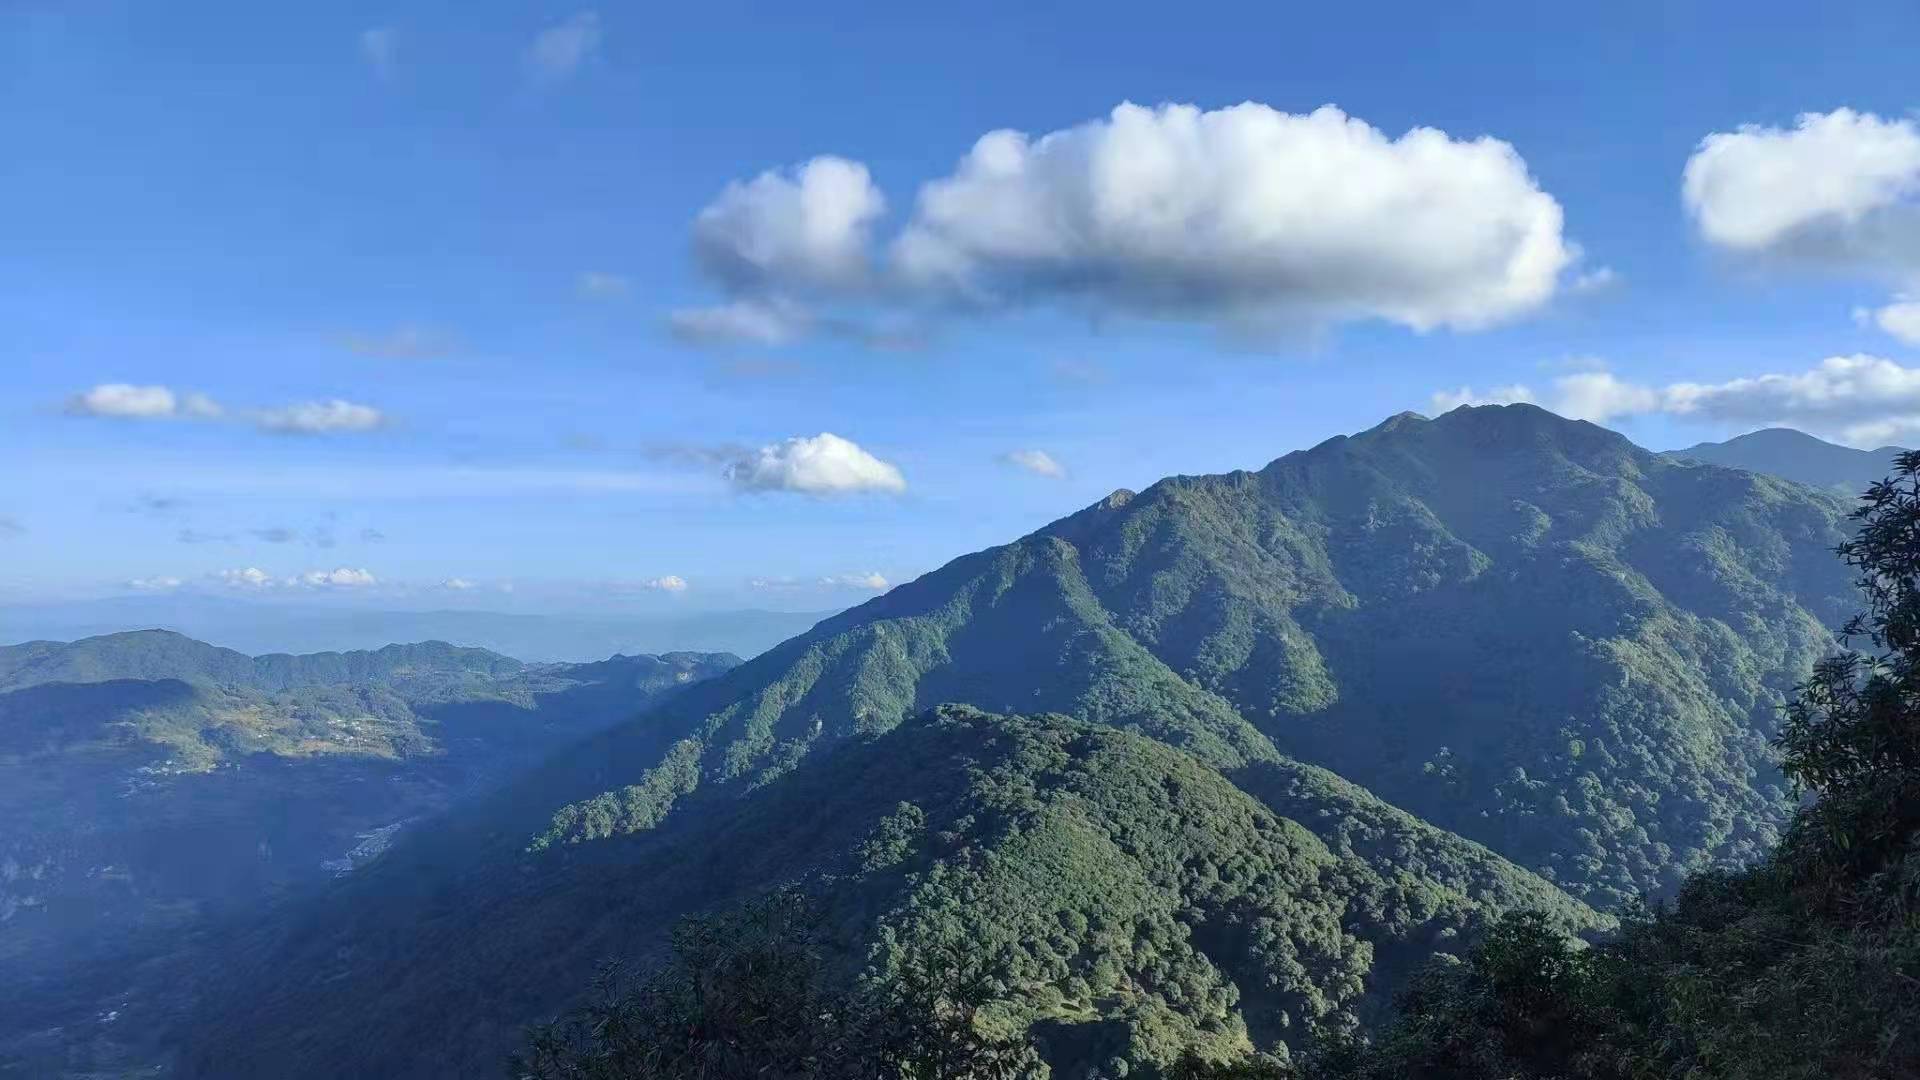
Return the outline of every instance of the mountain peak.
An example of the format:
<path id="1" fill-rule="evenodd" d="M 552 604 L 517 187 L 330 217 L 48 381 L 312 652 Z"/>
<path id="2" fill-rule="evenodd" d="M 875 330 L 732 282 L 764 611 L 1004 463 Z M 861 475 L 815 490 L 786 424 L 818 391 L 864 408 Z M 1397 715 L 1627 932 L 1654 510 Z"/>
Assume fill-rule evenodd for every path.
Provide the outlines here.
<path id="1" fill-rule="evenodd" d="M 1818 488 L 1857 494 L 1892 471 L 1894 457 L 1904 449 L 1892 445 L 1864 451 L 1832 443 L 1795 429 L 1775 427 L 1751 432 L 1717 443 L 1703 443 L 1668 453 L 1671 457 L 1765 473 Z"/>

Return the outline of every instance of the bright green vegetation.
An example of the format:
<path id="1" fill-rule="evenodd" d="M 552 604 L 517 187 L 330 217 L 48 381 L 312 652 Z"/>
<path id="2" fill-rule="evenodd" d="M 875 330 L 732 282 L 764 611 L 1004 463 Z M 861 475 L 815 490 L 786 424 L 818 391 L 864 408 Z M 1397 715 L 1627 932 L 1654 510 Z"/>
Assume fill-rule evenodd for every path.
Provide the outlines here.
<path id="1" fill-rule="evenodd" d="M 1396 1017 L 1368 1032 L 1328 1021 L 1327 999 L 1290 1010 L 1312 1033 L 1303 1054 L 1249 1052 L 1236 1030 L 1208 1027 L 1223 999 L 1192 983 L 1180 1014 L 1196 1025 L 1159 1046 L 1139 1032 L 1174 1030 L 1145 1023 L 1103 1043 L 1055 1039 L 1058 1028 L 1024 1022 L 1027 1011 L 1059 1000 L 1031 982 L 1030 946 L 1008 948 L 990 916 L 948 915 L 952 938 L 902 950 L 886 924 L 859 980 L 836 978 L 833 935 L 821 933 L 823 901 L 783 892 L 682 926 L 674 957 L 653 980 L 627 991 L 613 986 L 554 1025 L 537 1028 L 511 1073 L 518 1078 L 632 1078 L 718 1075 L 947 1078 L 1168 1076 L 1172 1080 L 1780 1080 L 1883 1080 L 1920 1075 L 1920 452 L 1900 455 L 1896 480 L 1874 486 L 1856 516 L 1861 530 L 1838 550 L 1857 572 L 1870 609 L 1847 625 L 1847 637 L 1868 650 L 1826 657 L 1796 692 L 1776 741 L 1791 782 L 1810 795 L 1778 848 L 1751 868 L 1695 874 L 1672 901 L 1637 913 L 1593 946 L 1569 939 L 1558 914 L 1511 911 L 1480 931 L 1464 956 L 1441 950 L 1401 989 Z M 929 823 L 906 803 L 862 849 L 869 865 L 913 860 Z M 876 1060 L 850 1055 L 833 1034 L 848 1026 L 892 1052 Z M 1317 986 L 1329 985 L 1328 950 L 1293 953 Z M 1259 894 L 1255 909 L 1311 913 L 1306 896 Z M 1209 828 L 1204 847 L 1238 857 L 1245 849 L 1230 826 Z M 1124 891 L 1112 872 L 1079 863 L 1071 868 L 1100 890 Z M 1240 1012 L 1252 1033 L 1263 1002 L 1241 982 Z M 1163 761 L 1145 766 L 1183 792 L 1189 778 Z M 1315 940 L 1304 923 L 1291 922 L 1288 937 Z M 932 977 L 910 965 L 917 956 L 931 959 Z M 1051 868 L 1045 857 L 1021 859 L 1021 867 Z M 1042 921 L 1047 906 L 1014 902 Z M 976 888 L 968 897 L 1019 891 Z M 1171 879 L 1157 887 L 1188 894 Z"/>
<path id="2" fill-rule="evenodd" d="M 1608 431 L 1518 405 L 1397 419 L 1243 474 L 1168 479 L 1139 494 L 1120 493 L 1011 544 L 967 556 L 575 744 L 426 829 L 406 830 L 377 862 L 221 939 L 229 962 L 188 1000 L 167 1062 L 181 1075 L 477 1075 L 494 1071 L 531 1021 L 567 1015 L 523 1063 L 537 1075 L 612 1076 L 587 1029 L 638 1053 L 684 1023 L 690 1042 L 635 1075 L 689 1075 L 760 1037 L 828 1063 L 851 1051 L 795 1017 L 838 1017 L 909 1074 L 925 1046 L 883 1032 L 951 1027 L 1064 1078 L 1335 1066 L 1314 1056 L 1386 1023 L 1401 990 L 1433 986 L 1436 955 L 1471 971 L 1469 944 L 1507 912 L 1533 911 L 1538 940 L 1613 932 L 1611 910 L 1757 870 L 1799 805 L 1775 748 L 1785 706 L 1858 598 L 1832 547 L 1847 535 L 1841 499 L 1772 477 L 1648 454 Z M 613 990 L 590 1013 L 569 1014 L 603 960 L 625 961 L 641 997 Z M 697 973 L 712 967 L 775 972 L 799 997 L 739 984 L 757 1006 Z M 797 951 L 766 926 L 805 926 Z M 773 896 L 801 897 L 798 910 L 769 914 Z"/>
<path id="3" fill-rule="evenodd" d="M 561 810 L 533 844 L 575 843 L 655 827 L 680 803 L 727 797 L 780 776 L 822 746 L 889 728 L 928 706 L 952 700 L 1004 712 L 1055 711 L 1159 738 L 1233 774 L 1285 757 L 1322 766 L 1429 823 L 1479 842 L 1603 906 L 1674 886 L 1688 870 L 1749 863 L 1775 841 L 1794 804 L 1767 748 L 1787 692 L 1828 646 L 1852 590 L 1828 551 L 1841 539 L 1842 502 L 1769 477 L 1683 462 L 1642 451 L 1618 435 L 1525 405 L 1460 410 L 1430 421 L 1411 416 L 1280 459 L 1259 472 L 1169 479 L 1138 495 L 1123 492 L 1012 544 L 968 556 L 820 626 L 674 703 L 631 733 L 635 760 L 661 729 L 686 737 L 620 785 Z"/>
<path id="4" fill-rule="evenodd" d="M 783 884 L 799 883 L 821 908 L 824 997 L 865 1016 L 862 974 L 908 971 L 963 944 L 995 965 L 977 1019 L 995 1038 L 1028 1039 L 1062 1076 L 1117 1059 L 1144 1068 L 1253 1052 L 1291 1061 L 1324 1036 L 1379 1021 L 1412 974 L 1504 911 L 1547 908 L 1557 926 L 1607 928 L 1592 909 L 1675 889 L 1689 872 L 1751 864 L 1775 842 L 1795 803 L 1771 746 L 1782 707 L 1852 605 L 1852 583 L 1829 549 L 1845 535 L 1840 500 L 1775 478 L 1654 456 L 1601 429 L 1520 406 L 1409 417 L 1281 459 L 1260 472 L 1175 479 L 1108 499 L 1012 544 L 964 557 L 558 755 L 473 811 L 342 884 L 298 918 L 235 939 L 247 963 L 193 1024 L 184 1070 L 361 1071 L 405 1076 L 490 1070 L 526 1021 L 563 1010 L 601 959 L 625 959 L 643 973 L 671 970 L 669 928 L 681 917 L 714 918 Z"/>
<path id="5" fill-rule="evenodd" d="M 480 794 L 566 743 L 629 717 L 653 701 L 738 663 L 730 656 L 617 657 L 597 664 L 530 666 L 496 654 L 431 642 L 358 653 L 250 658 L 169 633 L 147 630 L 66 644 L 39 642 L 0 649 L 0 966 L 22 1005 L 0 1009 L 0 1066 L 17 1054 L 27 1075 L 44 1074 L 44 1061 L 65 1056 L 70 1040 L 92 1043 L 93 1016 L 124 1011 L 133 977 L 176 978 L 180 967 L 142 968 L 194 947 L 194 936 L 219 920 L 256 910 L 340 874 L 363 871 L 397 836 Z M 132 1033 L 142 1021 L 132 1014 L 97 1027 L 110 1042 Z"/>
<path id="6" fill-rule="evenodd" d="M 1058 715 L 1006 716 L 950 705 L 853 741 L 691 821 L 617 844 L 568 848 L 462 872 L 458 887 L 421 886 L 396 897 L 387 861 L 343 886 L 304 921 L 281 929 L 271 968 L 311 973 L 298 990 L 224 995 L 207 1010 L 225 1023 L 199 1040 L 194 1068 L 432 1075 L 490 1071 L 504 1048 L 476 1038 L 475 1031 L 514 1031 L 537 1001 L 565 1002 L 601 958 L 624 954 L 648 966 L 677 916 L 748 902 L 772 886 L 792 882 L 813 905 L 808 992 L 865 1002 L 905 984 L 984 986 L 974 1026 L 994 1043 L 1029 1044 L 1060 1068 L 1115 1057 L 1168 1064 L 1190 1050 L 1226 1057 L 1260 1047 L 1282 1055 L 1316 1029 L 1346 1030 L 1384 1005 L 1377 989 L 1505 909 L 1544 906 L 1565 930 L 1598 930 L 1611 922 L 1477 846 L 1424 829 L 1321 771 L 1275 762 L 1268 783 L 1346 829 L 1318 822 L 1342 847 L 1273 812 L 1201 758 L 1144 735 Z M 446 1028 L 423 1018 L 449 1011 L 462 1022 Z M 361 980 L 377 971 L 383 987 L 374 995 Z"/>
<path id="7" fill-rule="evenodd" d="M 1421 978 L 1404 1001 L 1405 1015 L 1371 1047 L 1351 1050 L 1329 1075 L 1377 1080 L 1466 1080 L 1496 1076 L 1527 1080 L 1621 1080 L 1680 1076 L 1734 1080 L 1873 1080 L 1920 1075 L 1920 453 L 1899 454 L 1895 480 L 1874 485 L 1856 514 L 1861 531 L 1840 549 L 1869 599 L 1868 611 L 1848 624 L 1848 639 L 1866 650 L 1827 658 L 1798 693 L 1779 741 L 1787 773 L 1815 799 L 1798 814 L 1780 847 L 1756 867 L 1691 879 L 1673 903 L 1628 921 L 1620 935 L 1596 948 L 1578 949 L 1535 919 L 1504 921 L 1463 963 L 1438 966 Z"/>

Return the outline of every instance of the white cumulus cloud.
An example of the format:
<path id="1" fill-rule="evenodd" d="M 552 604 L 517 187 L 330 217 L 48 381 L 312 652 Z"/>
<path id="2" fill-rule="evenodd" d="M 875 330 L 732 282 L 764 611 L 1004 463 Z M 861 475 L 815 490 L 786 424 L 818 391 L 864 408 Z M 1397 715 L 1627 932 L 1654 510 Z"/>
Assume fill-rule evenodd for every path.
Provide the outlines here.
<path id="1" fill-rule="evenodd" d="M 254 589 L 269 588 L 275 584 L 275 579 L 265 571 L 256 567 L 247 567 L 234 569 L 223 569 L 211 575 L 216 581 L 229 586 Z"/>
<path id="2" fill-rule="evenodd" d="M 1604 267 L 1578 274 L 1579 248 L 1563 234 L 1563 208 L 1537 184 L 1513 146 L 1492 137 L 1458 139 L 1430 127 L 1390 136 L 1332 106 L 1297 115 L 1250 102 L 1209 112 L 1190 105 L 1120 105 L 1106 117 L 1040 136 L 1005 129 L 983 135 L 949 175 L 922 184 L 906 222 L 883 243 L 874 235 L 888 204 L 864 164 L 831 156 L 729 185 L 696 219 L 692 233 L 696 261 L 734 300 L 969 312 L 1030 305 L 1201 322 L 1244 334 L 1378 318 L 1417 329 L 1475 329 L 1521 316 L 1547 303 L 1562 287 L 1600 288 L 1613 278 Z M 844 318 L 782 319 L 776 333 L 725 308 L 696 309 L 760 331 L 736 337 L 773 344 L 846 323 Z"/>
<path id="3" fill-rule="evenodd" d="M 1031 449 L 1008 451 L 1001 459 L 1006 463 L 1037 475 L 1057 479 L 1066 477 L 1066 470 L 1063 464 L 1043 450 Z"/>
<path id="4" fill-rule="evenodd" d="M 1563 210 L 1533 179 L 1515 149 L 1494 138 L 1459 140 L 1433 128 L 1416 128 L 1395 139 L 1330 105 L 1301 116 L 1251 102 L 1210 112 L 1186 105 L 1120 105 L 1106 118 L 1035 138 L 1009 129 L 983 135 L 951 175 L 923 186 L 911 221 L 892 249 L 900 270 L 910 281 L 988 303 L 1026 303 L 1037 299 L 1082 300 L 1127 313 L 1257 324 L 1378 318 L 1424 330 L 1438 326 L 1472 329 L 1512 318 L 1545 304 L 1577 254 L 1563 234 Z"/>
<path id="5" fill-rule="evenodd" d="M 739 454 L 725 466 L 725 474 L 736 490 L 744 492 L 788 491 L 820 496 L 864 492 L 904 493 L 907 481 L 897 467 L 880 459 L 853 442 L 830 432 L 814 436 L 793 438 Z"/>
<path id="6" fill-rule="evenodd" d="M 684 593 L 689 587 L 685 579 L 677 575 L 670 574 L 643 581 L 642 587 L 651 590 L 675 594 Z"/>
<path id="7" fill-rule="evenodd" d="M 603 35 L 600 17 L 596 11 L 586 10 L 577 13 L 537 34 L 527 52 L 527 62 L 536 75 L 549 79 L 560 79 L 571 75 L 599 50 Z"/>
<path id="8" fill-rule="evenodd" d="M 305 588 L 310 589 L 360 588 L 378 585 L 378 579 L 367 569 L 342 567 L 332 569 L 314 569 L 284 577 L 277 577 L 258 567 L 218 570 L 209 576 L 218 583 L 241 589 Z"/>
<path id="9" fill-rule="evenodd" d="M 1704 138 L 1685 166 L 1682 194 L 1705 239 L 1738 251 L 1758 252 L 1774 249 L 1813 256 L 1853 255 L 1866 258 L 1884 249 L 1890 253 L 1897 237 L 1876 235 L 1890 224 L 1887 213 L 1900 210 L 1906 231 L 1913 227 L 1914 197 L 1920 194 L 1920 126 L 1907 119 L 1892 120 L 1842 107 L 1826 114 L 1804 113 L 1792 129 L 1746 125 L 1734 132 L 1715 132 Z M 1906 250 L 1900 256 L 1920 265 L 1920 251 Z"/>
<path id="10" fill-rule="evenodd" d="M 768 171 L 747 182 L 732 181 L 694 220 L 693 249 L 700 267 L 730 289 L 741 293 L 855 289 L 867 282 L 871 225 L 885 211 L 885 200 L 864 165 L 834 156 L 820 156 L 786 172 Z"/>
<path id="11" fill-rule="evenodd" d="M 474 582 L 460 577 L 451 577 L 440 582 L 439 588 L 450 591 L 468 591 L 477 587 Z"/>
<path id="12" fill-rule="evenodd" d="M 1855 313 L 1857 319 L 1863 323 L 1873 325 L 1903 343 L 1920 346 L 1920 297 L 1901 295 L 1890 303 L 1877 309 L 1857 309 Z"/>
<path id="13" fill-rule="evenodd" d="M 1682 196 L 1704 239 L 1725 250 L 1774 262 L 1892 282 L 1910 292 L 1920 291 L 1920 123 L 1842 108 L 1830 112 L 1801 114 L 1792 128 L 1746 125 L 1733 132 L 1716 132 L 1704 138 L 1684 168 Z M 1920 340 L 1920 312 L 1897 298 L 1870 320 L 1903 341 Z"/>
<path id="14" fill-rule="evenodd" d="M 374 575 L 365 569 L 342 567 L 330 570 L 310 570 L 288 579 L 288 584 L 314 588 L 355 588 L 372 586 L 378 583 Z"/>
<path id="15" fill-rule="evenodd" d="M 222 408 L 210 398 L 198 393 L 179 393 L 163 385 L 137 385 L 122 383 L 107 383 L 97 385 L 70 398 L 66 409 L 70 415 L 127 419 L 215 419 L 223 414 Z"/>

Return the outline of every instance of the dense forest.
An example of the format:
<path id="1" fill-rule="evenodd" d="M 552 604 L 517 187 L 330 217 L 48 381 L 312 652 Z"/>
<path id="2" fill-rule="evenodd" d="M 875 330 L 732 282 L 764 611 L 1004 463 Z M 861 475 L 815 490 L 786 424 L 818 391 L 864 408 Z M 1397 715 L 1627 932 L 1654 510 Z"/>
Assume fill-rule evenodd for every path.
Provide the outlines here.
<path id="1" fill-rule="evenodd" d="M 1795 816 L 1780 847 L 1754 867 L 1696 874 L 1673 899 L 1638 912 L 1592 946 L 1568 936 L 1563 920 L 1535 911 L 1509 913 L 1482 930 L 1464 956 L 1438 955 L 1399 994 L 1398 1015 L 1370 1037 L 1310 1010 L 1301 1016 L 1317 1036 L 1297 1061 L 1232 1053 L 1188 1037 L 1186 1055 L 1164 1072 L 1193 1080 L 1632 1080 L 1646 1076 L 1784 1080 L 1899 1078 L 1920 1075 L 1920 581 L 1920 453 L 1902 453 L 1895 478 L 1874 486 L 1854 515 L 1860 532 L 1839 548 L 1870 605 L 1845 628 L 1852 650 L 1824 659 L 1796 692 L 1775 742 L 1792 782 L 1811 797 Z M 833 982 L 813 900 L 783 892 L 676 931 L 673 961 L 639 987 L 626 990 L 610 974 L 588 1005 L 533 1033 L 511 1073 L 539 1080 L 717 1076 L 884 1076 L 1001 1077 L 1046 1075 L 1042 1048 L 993 1016 L 1015 975 L 995 957 L 991 942 L 1014 948 L 1015 935 L 974 939 L 985 947 L 922 951 L 940 967 L 901 976 L 883 953 L 856 983 Z M 1142 1059 L 1121 1051 L 1078 1076 L 1129 1076 Z M 905 829 L 880 838 L 890 856 Z"/>
<path id="2" fill-rule="evenodd" d="M 1846 536 L 1844 500 L 1764 475 L 1646 453 L 1616 434 L 1523 405 L 1407 417 L 1279 459 L 1260 472 L 1168 479 L 1139 494 L 1121 492 L 1012 544 L 968 555 L 567 750 L 270 924 L 235 927 L 220 979 L 203 988 L 182 1029 L 184 1074 L 487 1073 L 517 1044 L 525 1024 L 581 1000 L 597 962 L 619 960 L 642 986 L 702 967 L 710 954 L 674 961 L 676 943 L 755 941 L 754 921 L 808 926 L 807 992 L 863 1024 L 901 1015 L 891 987 L 936 985 L 954 950 L 964 953 L 970 1029 L 1063 1077 L 1177 1070 L 1184 1058 L 1307 1067 L 1342 1039 L 1381 1030 L 1436 956 L 1468 964 L 1471 944 L 1517 911 L 1581 940 L 1610 938 L 1644 895 L 1665 903 L 1692 876 L 1740 872 L 1777 845 L 1799 801 L 1774 749 L 1785 707 L 1856 600 L 1847 569 L 1831 552 Z M 719 1000 L 683 982 L 665 1001 Z M 766 910 L 776 892 L 799 907 Z"/>

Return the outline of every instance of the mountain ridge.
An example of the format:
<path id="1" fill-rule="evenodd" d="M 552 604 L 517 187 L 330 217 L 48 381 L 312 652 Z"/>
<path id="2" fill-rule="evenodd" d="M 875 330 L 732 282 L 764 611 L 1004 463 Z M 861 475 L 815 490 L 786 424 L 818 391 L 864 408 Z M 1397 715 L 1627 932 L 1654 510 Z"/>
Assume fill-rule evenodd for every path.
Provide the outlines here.
<path id="1" fill-rule="evenodd" d="M 1719 442 L 1703 442 L 1687 448 L 1668 452 L 1669 456 L 1769 473 L 1817 488 L 1835 490 L 1854 497 L 1893 471 L 1893 458 L 1907 448 L 1889 445 L 1867 450 L 1837 445 L 1792 428 L 1766 428 Z"/>
<path id="2" fill-rule="evenodd" d="M 393 1071 L 431 1076 L 433 1057 L 479 1050 L 430 1018 L 434 1005 L 409 993 L 385 996 L 374 1018 L 357 987 L 430 961 L 405 928 L 427 921 L 459 939 L 492 934 L 487 962 L 459 968 L 469 1018 L 484 1027 L 521 1017 L 605 955 L 655 956 L 667 918 L 726 900 L 677 883 L 679 901 L 574 934 L 591 896 L 647 892 L 651 851 L 722 845 L 743 807 L 776 804 L 921 729 L 945 702 L 997 715 L 1061 714 L 1072 724 L 1163 747 L 1310 834 L 1353 882 L 1380 879 L 1427 910 L 1470 921 L 1519 906 L 1606 907 L 1668 886 L 1693 867 L 1741 863 L 1769 845 L 1793 807 L 1766 746 L 1776 706 L 1813 657 L 1824 653 L 1852 587 L 1829 553 L 1846 509 L 1837 498 L 1764 475 L 1662 459 L 1605 430 L 1524 406 L 1395 419 L 1247 471 L 1163 480 L 1137 493 L 1112 495 L 1012 542 L 962 556 L 559 754 L 517 782 L 434 852 L 399 853 L 429 884 L 383 883 L 380 866 L 300 924 L 268 931 L 246 949 L 261 973 L 324 968 L 325 951 L 371 932 L 382 943 L 316 982 L 279 985 L 270 1007 L 227 994 L 216 1014 L 244 1017 L 244 1039 L 198 1041 L 188 1056 L 201 1067 L 256 1045 L 299 1045 L 305 1061 L 363 1052 L 301 1018 L 331 1014 L 344 1032 L 377 1023 L 407 1039 L 379 1042 Z M 1451 940 L 1420 938 L 1354 885 L 1344 917 L 1368 949 L 1360 997 L 1334 992 L 1344 1010 L 1388 995 L 1416 958 Z M 1114 1010 L 1031 1012 L 1062 987 L 1017 982 L 1007 1001 L 1035 1026 L 1151 1040 L 1145 1029 Z M 860 800 L 857 787 L 825 829 L 876 823 L 893 809 Z M 554 973 L 536 994 L 501 979 L 536 962 Z M 1088 920 L 1108 917 L 1098 896 L 1052 898 Z M 1262 1049 L 1300 1041 L 1248 1020 Z M 1141 1008 L 1188 1014 L 1160 995 Z M 418 899 L 393 910 L 389 885 Z M 1198 936 L 1206 917 L 1175 919 Z"/>

